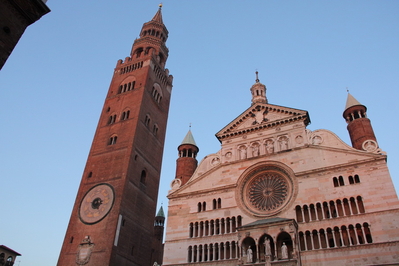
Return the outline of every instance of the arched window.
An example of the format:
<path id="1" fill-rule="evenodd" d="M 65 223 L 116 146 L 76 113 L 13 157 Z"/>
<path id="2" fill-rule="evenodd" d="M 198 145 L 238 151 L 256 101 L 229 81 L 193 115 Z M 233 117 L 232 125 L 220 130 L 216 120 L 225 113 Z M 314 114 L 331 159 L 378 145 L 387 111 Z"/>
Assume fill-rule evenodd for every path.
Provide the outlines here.
<path id="1" fill-rule="evenodd" d="M 163 94 L 162 96 L 162 90 L 160 85 L 156 83 L 155 83 L 152 88 L 152 92 L 151 93 L 154 100 L 159 104 L 161 102 Z"/>
<path id="2" fill-rule="evenodd" d="M 360 179 L 358 175 L 355 175 L 354 178 L 355 179 L 355 183 L 360 183 Z"/>
<path id="3" fill-rule="evenodd" d="M 334 187 L 338 187 L 339 185 L 337 177 L 334 177 L 333 180 Z"/>
<path id="4" fill-rule="evenodd" d="M 217 206 L 219 210 L 221 207 L 221 200 L 219 197 L 218 199 L 217 203 L 218 201 L 218 206 Z"/>
<path id="5" fill-rule="evenodd" d="M 158 126 L 155 124 L 153 127 L 153 134 L 156 136 L 158 132 Z"/>
<path id="6" fill-rule="evenodd" d="M 363 233 L 362 228 L 360 224 L 356 224 L 355 231 L 356 229 L 357 238 L 359 239 L 357 239 L 359 244 L 364 244 L 365 242 L 363 237 Z"/>
<path id="7" fill-rule="evenodd" d="M 327 231 L 328 247 L 333 248 L 331 247 L 335 247 L 335 244 L 333 235 L 334 231 L 330 228 L 327 228 L 326 233 Z"/>
<path id="8" fill-rule="evenodd" d="M 147 114 L 145 118 L 145 121 L 144 122 L 147 127 L 149 126 L 151 120 L 149 115 Z"/>
<path id="9" fill-rule="evenodd" d="M 145 170 L 142 170 L 140 178 L 140 182 L 145 185 L 146 183 L 146 175 L 147 175 Z"/>
<path id="10" fill-rule="evenodd" d="M 349 178 L 348 176 L 349 184 L 354 184 L 354 181 L 353 176 L 349 176 Z"/>
<path id="11" fill-rule="evenodd" d="M 305 222 L 309 222 L 310 220 L 309 214 L 309 210 L 307 205 L 303 205 L 304 223 Z"/>
<path id="12" fill-rule="evenodd" d="M 359 196 L 356 198 L 359 209 L 359 213 L 365 213 L 364 205 L 362 199 L 362 198 L 363 197 Z"/>
<path id="13" fill-rule="evenodd" d="M 206 211 L 206 202 L 203 202 L 202 206 L 202 210 L 205 211 Z"/>
<path id="14" fill-rule="evenodd" d="M 117 136 L 112 136 L 109 140 L 108 145 L 112 145 L 116 144 L 117 140 Z"/>
<path id="15" fill-rule="evenodd" d="M 189 237 L 192 238 L 193 236 L 193 232 L 194 226 L 193 228 L 193 223 L 190 223 L 189 228 Z"/>
<path id="16" fill-rule="evenodd" d="M 199 202 L 197 205 L 198 209 L 198 212 L 201 212 L 202 206 L 203 205 Z"/>
<path id="17" fill-rule="evenodd" d="M 321 203 L 317 203 L 316 206 L 316 211 L 318 218 L 318 220 L 320 220 L 324 219 L 323 212 L 322 208 Z"/>
<path id="18" fill-rule="evenodd" d="M 242 226 L 242 217 L 241 216 L 237 216 L 237 221 L 238 227 Z"/>
<path id="19" fill-rule="evenodd" d="M 121 120 L 124 121 L 122 120 L 127 120 L 128 119 L 130 114 L 130 110 L 126 110 L 128 111 L 124 111 L 121 116 Z"/>
<path id="20" fill-rule="evenodd" d="M 366 242 L 369 243 L 373 243 L 370 230 L 368 223 L 364 223 L 363 226 L 364 231 L 366 238 Z"/>
<path id="21" fill-rule="evenodd" d="M 315 221 L 316 219 L 316 212 L 314 204 L 310 204 L 309 207 L 310 217 L 312 221 Z"/>
<path id="22" fill-rule="evenodd" d="M 303 218 L 301 208 L 302 207 L 298 205 L 295 207 L 296 215 L 296 219 L 298 223 L 301 222 L 303 222 Z"/>
<path id="23" fill-rule="evenodd" d="M 344 180 L 342 176 L 339 176 L 339 186 L 344 186 L 345 184 L 344 185 Z"/>
<path id="24" fill-rule="evenodd" d="M 111 115 L 108 120 L 108 124 L 112 124 L 115 123 L 116 119 L 116 114 L 112 115 Z"/>
<path id="25" fill-rule="evenodd" d="M 216 209 L 217 207 L 217 203 L 216 199 L 213 199 L 213 209 Z"/>
<path id="26" fill-rule="evenodd" d="M 14 264 L 13 261 L 13 257 L 11 256 L 10 255 L 7 259 L 5 266 L 12 266 Z"/>
<path id="27" fill-rule="evenodd" d="M 192 262 L 192 255 L 193 249 L 192 251 L 192 246 L 189 246 L 188 249 L 188 253 L 187 260 L 189 263 Z"/>

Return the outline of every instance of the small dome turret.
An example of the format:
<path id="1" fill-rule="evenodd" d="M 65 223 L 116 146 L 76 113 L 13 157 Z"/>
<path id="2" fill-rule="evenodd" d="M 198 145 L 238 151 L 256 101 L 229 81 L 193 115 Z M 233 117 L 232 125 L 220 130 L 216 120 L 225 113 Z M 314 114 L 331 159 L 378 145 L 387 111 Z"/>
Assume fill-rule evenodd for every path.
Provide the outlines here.
<path id="1" fill-rule="evenodd" d="M 252 105 L 258 103 L 268 103 L 266 96 L 266 86 L 263 84 L 259 82 L 258 73 L 258 71 L 256 71 L 256 83 L 252 86 L 250 90 L 252 95 Z"/>

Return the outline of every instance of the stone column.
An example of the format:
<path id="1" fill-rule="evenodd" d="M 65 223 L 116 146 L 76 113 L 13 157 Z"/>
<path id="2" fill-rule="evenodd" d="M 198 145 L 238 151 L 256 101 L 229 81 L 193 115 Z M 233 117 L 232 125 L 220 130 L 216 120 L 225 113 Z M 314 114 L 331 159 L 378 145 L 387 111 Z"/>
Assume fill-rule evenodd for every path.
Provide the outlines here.
<path id="1" fill-rule="evenodd" d="M 330 218 L 329 216 L 330 220 L 332 217 L 333 219 L 332 214 L 330 203 L 327 203 L 329 214 Z"/>
<path id="2" fill-rule="evenodd" d="M 301 205 L 300 209 L 301 208 L 302 222 L 305 222 L 305 218 L 303 208 Z"/>
<path id="3" fill-rule="evenodd" d="M 350 215 L 354 215 L 353 214 L 350 198 L 348 201 L 348 202 L 350 213 Z"/>
<path id="4" fill-rule="evenodd" d="M 319 249 L 322 249 L 321 239 L 319 231 L 317 231 L 317 233 L 319 244 Z"/>
<path id="5" fill-rule="evenodd" d="M 345 228 L 348 238 L 349 246 L 352 246 L 353 245 L 351 240 L 350 231 L 349 232 L 348 227 L 346 227 L 346 230 Z"/>
<path id="6" fill-rule="evenodd" d="M 314 245 L 313 234 L 314 233 L 310 232 L 311 244 L 311 250 L 314 250 Z"/>
<path id="7" fill-rule="evenodd" d="M 325 205 L 321 204 L 322 216 L 323 221 L 325 218 L 325 213 L 324 206 Z"/>
<path id="8" fill-rule="evenodd" d="M 359 214 L 360 213 L 357 200 L 358 199 L 354 198 L 355 206 L 356 206 L 357 214 Z"/>
<path id="9" fill-rule="evenodd" d="M 340 239 L 341 237 L 342 246 L 345 246 L 345 244 L 342 233 L 341 229 L 339 229 Z"/>
<path id="10" fill-rule="evenodd" d="M 215 261 L 216 253 L 216 247 L 214 243 L 213 246 L 213 255 L 212 260 Z"/>
<path id="11" fill-rule="evenodd" d="M 222 259 L 226 259 L 227 250 L 227 246 L 225 242 L 224 245 L 224 249 L 223 250 L 224 258 Z"/>
<path id="12" fill-rule="evenodd" d="M 367 242 L 365 234 L 363 225 L 359 225 L 361 226 L 361 229 L 364 241 L 364 244 L 368 243 Z"/>
<path id="13" fill-rule="evenodd" d="M 334 247 L 337 247 L 335 234 L 335 230 L 332 229 L 332 234 L 334 243 Z"/>

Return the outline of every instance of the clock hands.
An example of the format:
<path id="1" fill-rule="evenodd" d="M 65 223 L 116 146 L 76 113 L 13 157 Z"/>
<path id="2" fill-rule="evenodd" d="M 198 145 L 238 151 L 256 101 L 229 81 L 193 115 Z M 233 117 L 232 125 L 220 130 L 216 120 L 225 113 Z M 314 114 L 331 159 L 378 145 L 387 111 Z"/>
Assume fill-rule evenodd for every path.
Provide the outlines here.
<path id="1" fill-rule="evenodd" d="M 93 209 L 99 209 L 100 206 L 103 202 L 101 198 L 96 198 L 92 201 L 91 205 Z"/>

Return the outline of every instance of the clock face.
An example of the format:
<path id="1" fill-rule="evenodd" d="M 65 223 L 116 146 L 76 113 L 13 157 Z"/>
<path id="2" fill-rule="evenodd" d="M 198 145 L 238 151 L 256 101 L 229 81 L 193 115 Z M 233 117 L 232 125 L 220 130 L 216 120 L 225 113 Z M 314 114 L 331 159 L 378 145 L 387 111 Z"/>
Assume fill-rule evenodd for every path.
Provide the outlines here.
<path id="1" fill-rule="evenodd" d="M 82 222 L 86 224 L 94 224 L 100 221 L 108 214 L 112 207 L 114 202 L 114 191 L 111 185 L 103 183 L 95 186 L 90 189 L 85 195 L 80 205 L 79 212 L 79 216 Z"/>

